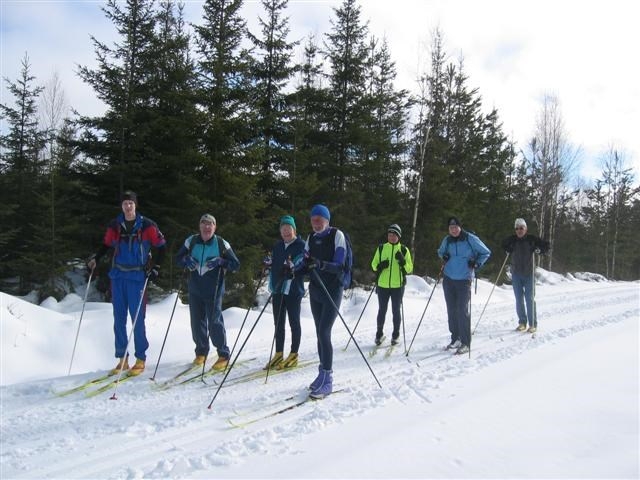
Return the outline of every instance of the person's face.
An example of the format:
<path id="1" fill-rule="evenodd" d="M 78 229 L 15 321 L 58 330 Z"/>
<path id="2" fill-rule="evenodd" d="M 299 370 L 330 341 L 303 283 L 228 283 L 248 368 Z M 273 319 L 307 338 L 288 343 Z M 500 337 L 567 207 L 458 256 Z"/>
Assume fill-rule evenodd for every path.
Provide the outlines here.
<path id="1" fill-rule="evenodd" d="M 135 219 L 136 211 L 136 205 L 134 201 L 130 200 L 124 200 L 121 206 L 126 219 L 131 221 L 134 217 Z"/>
<path id="2" fill-rule="evenodd" d="M 295 231 L 291 225 L 288 224 L 284 224 L 280 226 L 280 233 L 282 238 L 285 242 L 289 242 L 293 240 L 295 237 Z"/>
<path id="3" fill-rule="evenodd" d="M 319 215 L 316 215 L 311 217 L 310 222 L 311 220 L 311 226 L 314 232 L 318 233 L 323 231 L 329 223 L 329 221 L 323 217 Z"/>
<path id="4" fill-rule="evenodd" d="M 515 227 L 516 234 L 518 238 L 522 238 L 527 232 L 527 228 L 523 226 L 519 225 L 520 226 Z"/>
<path id="5" fill-rule="evenodd" d="M 398 243 L 398 242 L 400 238 L 398 235 L 392 232 L 387 232 L 387 239 L 389 243 L 394 244 Z"/>
<path id="6" fill-rule="evenodd" d="M 461 227 L 458 225 L 449 225 L 448 231 L 449 229 L 449 234 L 454 237 L 458 237 L 460 235 L 461 231 Z"/>
<path id="7" fill-rule="evenodd" d="M 203 240 L 206 241 L 210 240 L 214 234 L 216 229 L 216 224 L 210 222 L 204 221 L 200 223 L 200 234 Z"/>

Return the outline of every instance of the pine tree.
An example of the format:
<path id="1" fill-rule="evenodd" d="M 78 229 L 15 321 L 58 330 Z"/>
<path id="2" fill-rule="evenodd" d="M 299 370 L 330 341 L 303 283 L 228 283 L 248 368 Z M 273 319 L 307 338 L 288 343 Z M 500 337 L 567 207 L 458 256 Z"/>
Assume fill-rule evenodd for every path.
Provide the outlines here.
<path id="1" fill-rule="evenodd" d="M 21 63 L 22 67 L 18 78 L 14 83 L 5 78 L 8 92 L 14 97 L 15 106 L 0 104 L 1 117 L 7 126 L 7 133 L 0 136 L 0 149 L 2 153 L 0 160 L 1 181 L 0 196 L 0 217 L 2 221 L 0 240 L 2 251 L 0 265 L 0 279 L 6 280 L 13 276 L 18 279 L 16 285 L 7 285 L 7 290 L 19 294 L 24 294 L 42 281 L 43 273 L 47 271 L 47 266 L 33 259 L 33 252 L 40 248 L 36 240 L 36 234 L 40 228 L 42 212 L 39 208 L 37 195 L 40 190 L 46 187 L 42 154 L 46 144 L 48 132 L 44 132 L 39 128 L 37 105 L 43 87 L 34 85 L 35 78 L 31 73 L 31 66 L 26 53 Z"/>

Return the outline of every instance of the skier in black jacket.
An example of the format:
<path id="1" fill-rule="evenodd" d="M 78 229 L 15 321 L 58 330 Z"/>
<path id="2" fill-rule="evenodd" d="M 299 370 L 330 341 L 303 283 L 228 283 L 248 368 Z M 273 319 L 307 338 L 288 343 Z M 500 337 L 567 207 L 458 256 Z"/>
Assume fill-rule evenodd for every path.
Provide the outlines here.
<path id="1" fill-rule="evenodd" d="M 549 242 L 527 232 L 527 225 L 524 219 L 518 217 L 515 221 L 515 234 L 508 237 L 502 243 L 503 248 L 511 257 L 511 266 L 512 286 L 514 291 L 518 321 L 517 331 L 526 331 L 533 334 L 537 329 L 537 321 L 534 294 L 534 280 L 533 276 L 534 268 L 534 253 L 543 254 L 547 253 L 550 248 Z M 527 323 L 529 327 L 527 331 Z"/>

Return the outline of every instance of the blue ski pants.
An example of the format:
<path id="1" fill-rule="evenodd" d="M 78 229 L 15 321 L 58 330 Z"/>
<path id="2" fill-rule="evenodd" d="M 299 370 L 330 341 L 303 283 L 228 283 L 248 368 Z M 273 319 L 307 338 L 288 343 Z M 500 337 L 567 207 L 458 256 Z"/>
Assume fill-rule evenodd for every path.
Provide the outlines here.
<path id="1" fill-rule="evenodd" d="M 115 348 L 115 357 L 120 358 L 124 357 L 129 353 L 126 351 L 128 342 L 127 327 L 127 313 L 129 313 L 133 323 L 135 320 L 135 327 L 133 331 L 135 351 L 135 358 L 146 361 L 146 352 L 149 346 L 146 334 L 145 320 L 146 310 L 146 295 L 141 299 L 145 282 L 142 280 L 122 278 L 112 279 L 111 285 L 114 322 Z M 138 305 L 140 308 L 137 321 L 135 317 L 138 310 Z"/>
<path id="2" fill-rule="evenodd" d="M 333 352 L 331 337 L 332 328 L 336 319 L 338 312 L 332 303 L 327 297 L 327 293 L 321 288 L 311 283 L 309 288 L 310 298 L 310 306 L 316 329 L 318 354 L 322 369 L 327 370 L 332 370 Z M 341 286 L 327 291 L 337 308 L 339 308 L 342 300 L 343 288 Z"/>
<path id="3" fill-rule="evenodd" d="M 512 274 L 512 285 L 515 297 L 516 305 L 516 310 L 518 318 L 518 322 L 523 325 L 529 324 L 530 327 L 537 327 L 537 322 L 535 305 L 535 301 L 533 297 L 533 280 L 532 275 L 526 275 Z M 526 312 L 525 309 L 525 302 L 526 304 Z"/>

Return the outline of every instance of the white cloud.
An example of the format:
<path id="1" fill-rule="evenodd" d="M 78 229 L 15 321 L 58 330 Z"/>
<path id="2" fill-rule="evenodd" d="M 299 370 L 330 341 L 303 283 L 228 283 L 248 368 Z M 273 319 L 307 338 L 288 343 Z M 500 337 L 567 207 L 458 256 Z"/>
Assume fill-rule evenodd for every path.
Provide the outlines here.
<path id="1" fill-rule="evenodd" d="M 640 140 L 635 131 L 640 119 L 640 89 L 635 48 L 640 42 L 633 1 L 585 2 L 575 0 L 526 2 L 505 0 L 395 0 L 364 0 L 360 2 L 363 21 L 368 21 L 371 33 L 387 40 L 398 71 L 398 86 L 416 91 L 416 78 L 428 60 L 432 30 L 438 26 L 444 34 L 445 45 L 453 60 L 462 54 L 471 87 L 478 88 L 486 109 L 497 108 L 504 125 L 504 131 L 522 147 L 533 132 L 541 97 L 547 92 L 558 96 L 569 140 L 590 156 L 583 159 L 584 173 L 592 177 L 597 160 L 592 152 L 604 152 L 613 144 L 625 153 L 636 173 L 640 176 Z M 101 2 L 26 2 L 6 0 L 1 3 L 2 77 L 16 79 L 23 54 L 27 51 L 38 82 L 44 84 L 56 70 L 72 106 L 85 114 L 98 114 L 103 107 L 95 100 L 95 94 L 76 76 L 77 64 L 95 65 L 95 56 L 90 34 L 107 43 L 114 40 L 114 30 L 100 9 Z M 313 1 L 291 0 L 287 14 L 291 22 L 291 40 L 303 39 L 312 32 L 321 41 L 342 1 Z M 260 2 L 250 1 L 243 6 L 249 26 L 256 33 L 257 15 L 262 14 Z M 186 2 L 188 19 L 195 23 L 201 22 L 201 1 Z M 8 101 L 3 84 L 2 101 Z"/>

